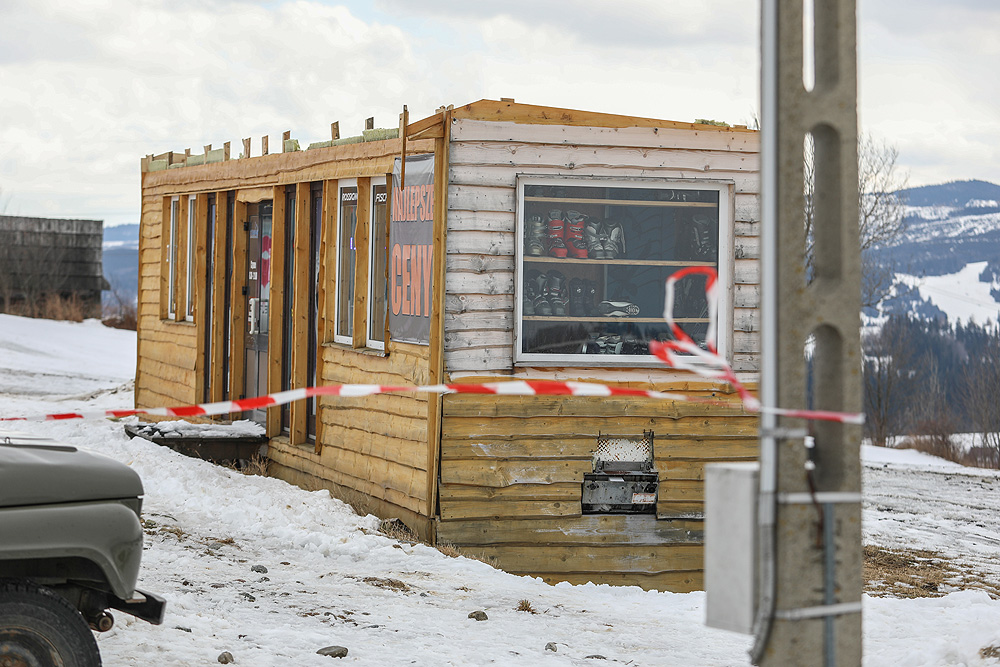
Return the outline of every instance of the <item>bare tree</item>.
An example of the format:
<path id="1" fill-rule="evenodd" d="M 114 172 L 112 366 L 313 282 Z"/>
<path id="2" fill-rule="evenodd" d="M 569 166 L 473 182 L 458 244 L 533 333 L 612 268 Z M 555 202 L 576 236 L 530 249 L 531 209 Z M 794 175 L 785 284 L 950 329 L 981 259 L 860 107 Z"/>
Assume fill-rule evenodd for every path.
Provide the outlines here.
<path id="1" fill-rule="evenodd" d="M 902 432 L 909 386 L 912 381 L 914 354 L 912 342 L 904 326 L 891 319 L 881 329 L 865 336 L 862 341 L 863 351 L 862 365 L 864 388 L 865 428 L 874 445 L 885 446 L 889 438 Z"/>
<path id="2" fill-rule="evenodd" d="M 900 192 L 907 187 L 907 176 L 898 170 L 898 150 L 886 142 L 863 132 L 858 139 L 859 240 L 862 257 L 862 307 L 875 305 L 885 297 L 892 285 L 894 269 L 875 260 L 872 251 L 878 246 L 884 245 L 898 238 L 904 229 L 904 200 Z M 813 248 L 814 236 L 815 148 L 811 133 L 804 143 L 805 238 L 807 274 L 812 275 L 814 257 Z"/>
<path id="3" fill-rule="evenodd" d="M 975 358 L 970 358 L 964 369 L 961 386 L 961 396 L 971 424 L 979 434 L 982 446 L 995 458 L 1000 452 L 1000 332 L 995 330 Z"/>

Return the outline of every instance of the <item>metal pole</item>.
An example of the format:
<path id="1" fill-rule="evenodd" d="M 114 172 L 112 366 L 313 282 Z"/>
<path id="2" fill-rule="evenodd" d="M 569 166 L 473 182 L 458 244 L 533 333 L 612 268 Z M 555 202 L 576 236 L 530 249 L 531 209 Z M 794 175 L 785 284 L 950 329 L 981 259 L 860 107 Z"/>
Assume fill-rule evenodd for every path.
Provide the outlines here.
<path id="1" fill-rule="evenodd" d="M 761 392 L 763 404 L 860 412 L 860 262 L 857 230 L 856 0 L 825 0 L 815 3 L 814 26 L 803 26 L 803 5 L 814 0 L 762 0 L 762 296 L 763 324 Z M 784 418 L 762 420 L 761 444 L 759 609 L 752 660 L 761 665 L 861 665 L 861 564 L 860 427 L 830 423 L 811 424 Z M 804 145 L 809 134 L 815 147 L 814 230 L 814 274 L 807 276 L 804 261 Z M 803 82 L 803 62 L 815 62 L 814 86 L 808 91 Z M 804 30 L 813 30 L 814 58 L 804 58 Z M 807 426 L 816 446 L 807 449 L 804 440 Z M 807 373 L 806 346 L 811 351 L 812 373 Z M 814 405 L 804 405 L 810 395 Z"/>

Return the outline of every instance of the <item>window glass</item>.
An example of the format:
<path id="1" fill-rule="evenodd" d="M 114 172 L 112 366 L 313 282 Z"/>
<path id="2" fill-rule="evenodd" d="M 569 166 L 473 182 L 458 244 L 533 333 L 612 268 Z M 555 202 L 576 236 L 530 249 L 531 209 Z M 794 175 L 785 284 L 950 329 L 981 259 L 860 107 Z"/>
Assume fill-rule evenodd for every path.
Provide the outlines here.
<path id="1" fill-rule="evenodd" d="M 335 338 L 339 342 L 350 343 L 353 332 L 354 298 L 355 290 L 355 237 L 357 222 L 357 208 L 358 188 L 353 186 L 339 188 L 340 198 L 338 236 L 337 288 Z"/>
<path id="2" fill-rule="evenodd" d="M 186 238 L 186 255 L 187 259 L 185 281 L 186 288 L 185 315 L 185 320 L 193 320 L 194 312 L 194 282 L 193 278 L 194 274 L 195 258 L 196 200 L 194 196 L 190 196 L 188 200 L 187 233 Z"/>
<path id="3" fill-rule="evenodd" d="M 179 208 L 179 198 L 171 199 L 169 236 L 167 240 L 168 246 L 167 254 L 168 272 L 168 284 L 167 307 L 168 317 L 173 318 L 176 314 L 176 285 L 177 247 Z"/>
<path id="4" fill-rule="evenodd" d="M 368 346 L 379 349 L 384 349 L 384 338 L 387 290 L 386 281 L 386 224 L 388 209 L 387 187 L 384 183 L 372 185 L 372 213 L 370 250 L 371 254 L 369 265 L 371 269 L 370 285 Z"/>
<path id="5" fill-rule="evenodd" d="M 614 182 L 526 179 L 522 182 L 520 207 L 519 332 L 516 357 L 520 361 L 559 361 L 600 364 L 648 361 L 648 342 L 672 338 L 663 316 L 666 278 L 685 266 L 718 266 L 721 196 L 725 186 L 657 182 L 644 184 Z M 673 316 L 698 343 L 705 341 L 709 319 L 703 276 L 678 282 Z"/>

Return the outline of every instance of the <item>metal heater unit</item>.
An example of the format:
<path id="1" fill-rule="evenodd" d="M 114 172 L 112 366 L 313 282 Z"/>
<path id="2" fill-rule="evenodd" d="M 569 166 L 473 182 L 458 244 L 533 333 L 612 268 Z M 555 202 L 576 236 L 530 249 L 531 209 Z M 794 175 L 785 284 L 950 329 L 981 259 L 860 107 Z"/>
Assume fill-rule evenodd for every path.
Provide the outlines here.
<path id="1" fill-rule="evenodd" d="M 654 435 L 652 431 L 644 431 L 641 439 L 603 435 L 599 434 L 593 460 L 593 472 L 584 474 L 582 493 L 582 514 L 655 514 L 658 488 L 658 474 L 653 467 L 653 443 Z"/>

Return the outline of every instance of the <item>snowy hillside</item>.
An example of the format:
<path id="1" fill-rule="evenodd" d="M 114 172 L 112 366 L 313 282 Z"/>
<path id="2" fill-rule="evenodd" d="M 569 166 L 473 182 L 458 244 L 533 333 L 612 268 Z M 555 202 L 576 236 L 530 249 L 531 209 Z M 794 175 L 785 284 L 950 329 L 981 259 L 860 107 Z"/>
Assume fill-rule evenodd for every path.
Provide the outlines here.
<path id="1" fill-rule="evenodd" d="M 947 316 L 951 323 L 973 319 L 981 324 L 988 318 L 996 322 L 1000 305 L 1000 186 L 982 181 L 965 181 L 910 189 L 902 192 L 908 204 L 905 209 L 906 231 L 889 247 L 879 248 L 873 253 L 878 262 L 893 269 L 897 278 L 896 294 L 882 305 L 882 314 L 907 313 L 924 318 Z"/>
<path id="2" fill-rule="evenodd" d="M 330 659 L 315 652 L 335 644 L 349 648 L 344 665 L 594 665 L 602 655 L 609 663 L 652 666 L 746 665 L 750 638 L 704 627 L 704 593 L 674 594 L 606 586 L 549 586 L 538 580 L 508 575 L 473 559 L 451 558 L 428 546 L 396 541 L 378 533 L 375 517 L 358 515 L 324 491 L 305 491 L 273 479 L 247 475 L 182 456 L 141 439 L 127 440 L 119 423 L 102 421 L 16 422 L 15 429 L 50 436 L 127 463 L 142 475 L 146 491 L 144 518 L 147 546 L 140 586 L 168 598 L 167 617 L 163 626 L 152 626 L 118 613 L 116 628 L 97 638 L 107 665 L 210 665 L 224 650 L 232 653 L 238 666 L 331 665 Z M 1000 592 L 1000 570 L 994 557 L 1000 544 L 1000 480 L 995 472 L 967 469 L 908 451 L 866 448 L 864 539 L 881 557 L 911 560 L 916 573 L 903 580 L 887 565 L 869 587 L 872 591 L 919 598 L 865 597 L 865 665 L 996 665 L 989 648 L 1000 645 L 1000 604 L 985 591 Z M 72 324 L 0 316 L 0 417 L 130 405 L 135 334 L 102 328 L 94 323 Z M 488 621 L 470 619 L 473 611 L 485 611 Z M 523 600 L 535 611 L 516 611 Z"/>

